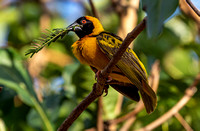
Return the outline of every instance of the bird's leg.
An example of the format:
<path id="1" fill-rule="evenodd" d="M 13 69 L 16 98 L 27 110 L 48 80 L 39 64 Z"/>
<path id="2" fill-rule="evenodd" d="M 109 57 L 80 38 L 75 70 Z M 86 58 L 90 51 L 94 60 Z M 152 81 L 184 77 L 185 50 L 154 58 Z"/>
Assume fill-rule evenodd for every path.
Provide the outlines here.
<path id="1" fill-rule="evenodd" d="M 98 80 L 101 72 L 102 73 L 103 72 L 99 70 L 95 73 L 95 80 L 99 81 Z M 103 96 L 107 96 L 108 92 L 109 85 L 107 84 L 105 85 L 104 90 L 106 94 Z M 108 76 L 106 80 L 106 84 L 107 82 L 108 83 L 112 81 L 112 77 L 110 76 Z"/>
<path id="2" fill-rule="evenodd" d="M 98 70 L 95 74 L 95 80 L 98 80 L 99 78 L 100 73 L 102 73 L 102 71 Z M 111 76 L 108 76 L 106 82 L 107 83 L 111 82 L 113 80 Z"/>
<path id="3" fill-rule="evenodd" d="M 107 97 L 109 85 L 107 83 L 104 88 L 105 92 L 104 98 L 106 95 Z"/>
<path id="4" fill-rule="evenodd" d="M 101 72 L 99 69 L 95 74 L 95 80 L 98 80 L 99 78 L 99 76 Z"/>
<path id="5" fill-rule="evenodd" d="M 107 82 L 108 83 L 112 81 L 113 80 L 111 76 L 108 76 L 107 79 L 106 83 Z"/>

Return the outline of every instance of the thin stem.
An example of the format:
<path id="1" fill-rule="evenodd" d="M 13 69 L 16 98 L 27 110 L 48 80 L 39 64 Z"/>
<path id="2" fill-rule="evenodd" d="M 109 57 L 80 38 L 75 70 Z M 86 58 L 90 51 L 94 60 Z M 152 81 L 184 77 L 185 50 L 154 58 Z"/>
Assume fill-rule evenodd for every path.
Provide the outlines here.
<path id="1" fill-rule="evenodd" d="M 80 115 L 88 106 L 89 105 L 97 98 L 102 94 L 102 92 L 98 92 L 100 91 L 96 88 L 96 82 L 93 86 L 93 89 L 91 93 L 77 106 L 65 120 L 62 124 L 57 131 L 66 131 L 72 124 Z"/>
<path id="2" fill-rule="evenodd" d="M 195 7 L 197 6 L 193 6 L 195 5 L 189 0 L 186 0 L 186 1 L 188 4 L 199 17 L 200 15 L 200 11 Z"/>
<path id="3" fill-rule="evenodd" d="M 196 92 L 197 90 L 196 85 L 199 83 L 200 79 L 200 74 L 198 74 L 192 85 L 186 89 L 185 94 L 174 107 L 173 107 L 167 112 L 160 117 L 156 120 L 144 127 L 136 131 L 141 131 L 152 130 L 154 129 L 166 121 L 179 111 L 179 110 L 185 106 L 185 105 L 192 97 Z"/>
<path id="4" fill-rule="evenodd" d="M 89 0 L 90 5 L 94 16 L 99 19 L 99 16 L 95 7 L 92 0 Z"/>
<path id="5" fill-rule="evenodd" d="M 98 110 L 97 114 L 98 112 L 97 117 L 97 130 L 99 131 L 103 131 L 104 129 L 103 120 L 102 116 L 103 112 L 103 96 L 100 96 L 98 100 Z"/>
<path id="6" fill-rule="evenodd" d="M 178 112 L 175 114 L 174 115 L 176 118 L 182 125 L 185 129 L 187 131 L 193 131 L 193 130 L 190 126 Z"/>

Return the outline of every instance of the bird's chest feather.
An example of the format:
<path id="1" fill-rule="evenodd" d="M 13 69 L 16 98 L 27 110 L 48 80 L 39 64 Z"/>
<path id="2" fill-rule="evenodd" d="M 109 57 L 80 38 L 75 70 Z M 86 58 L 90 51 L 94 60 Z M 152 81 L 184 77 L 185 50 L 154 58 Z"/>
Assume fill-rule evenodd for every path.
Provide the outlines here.
<path id="1" fill-rule="evenodd" d="M 109 61 L 105 54 L 101 51 L 97 43 L 96 38 L 97 37 L 85 37 L 75 42 L 72 46 L 72 48 L 73 52 L 76 57 L 81 63 L 89 65 L 94 67 L 98 69 L 99 70 L 103 69 L 108 63 Z"/>

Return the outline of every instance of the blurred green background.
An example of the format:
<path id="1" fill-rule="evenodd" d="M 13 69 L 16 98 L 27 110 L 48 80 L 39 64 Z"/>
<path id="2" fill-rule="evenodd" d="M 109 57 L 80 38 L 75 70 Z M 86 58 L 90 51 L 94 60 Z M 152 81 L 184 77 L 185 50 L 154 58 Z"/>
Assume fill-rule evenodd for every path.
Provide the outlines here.
<path id="1" fill-rule="evenodd" d="M 62 39 L 57 41 L 30 58 L 24 54 L 30 47 L 32 40 L 38 38 L 45 29 L 63 28 L 66 27 L 82 15 L 92 15 L 90 6 L 88 1 L 70 0 L 1 0 L 0 3 L 0 131 L 36 131 L 45 130 L 52 131 L 57 129 L 69 114 L 91 90 L 94 82 L 94 74 L 88 66 L 82 65 L 75 59 L 71 51 L 71 45 L 78 39 L 75 34 L 71 33 Z M 177 2 L 172 2 L 173 8 L 168 11 L 156 10 L 160 8 L 147 9 L 148 16 L 152 16 L 147 28 L 137 38 L 134 43 L 134 50 L 144 64 L 149 74 L 151 67 L 155 60 L 159 60 L 161 68 L 159 86 L 157 94 L 158 98 L 158 106 L 154 113 L 148 116 L 144 110 L 138 114 L 137 119 L 130 129 L 136 129 L 144 126 L 151 122 L 163 114 L 176 104 L 179 99 L 184 95 L 185 89 L 189 87 L 200 70 L 200 30 L 196 22 L 180 11 Z M 114 9 L 111 1 L 105 0 L 93 0 L 96 8 L 101 17 L 101 21 L 107 31 L 117 34 L 117 31 L 120 24 L 120 17 Z M 124 98 L 121 114 L 116 115 L 114 111 L 118 97 L 118 93 L 113 89 L 109 88 L 108 96 L 103 97 L 103 102 L 104 120 L 109 120 L 125 114 L 134 109 L 136 103 L 128 99 Z M 188 123 L 194 130 L 200 130 L 200 107 L 199 103 L 200 99 L 200 94 L 198 90 L 197 92 L 187 104 L 179 112 Z M 97 115 L 97 100 L 91 104 L 75 122 L 69 130 L 77 131 L 96 127 Z M 173 117 L 154 130 L 185 130 L 175 117 Z M 145 15 L 141 4 L 138 10 L 138 22 L 142 20 Z M 143 6 L 147 1 L 145 0 L 143 0 Z M 116 128 L 120 129 L 122 123 Z M 160 2 L 159 0 L 153 2 Z"/>

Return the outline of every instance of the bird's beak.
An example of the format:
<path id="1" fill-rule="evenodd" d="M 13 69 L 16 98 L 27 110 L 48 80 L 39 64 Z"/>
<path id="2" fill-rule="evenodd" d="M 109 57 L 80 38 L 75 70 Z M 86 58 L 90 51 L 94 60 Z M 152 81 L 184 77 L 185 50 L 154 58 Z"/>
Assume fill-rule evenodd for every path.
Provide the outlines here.
<path id="1" fill-rule="evenodd" d="M 79 24 L 75 22 L 73 23 L 67 27 L 67 30 L 70 31 L 79 32 L 77 31 L 82 31 L 82 25 Z"/>

